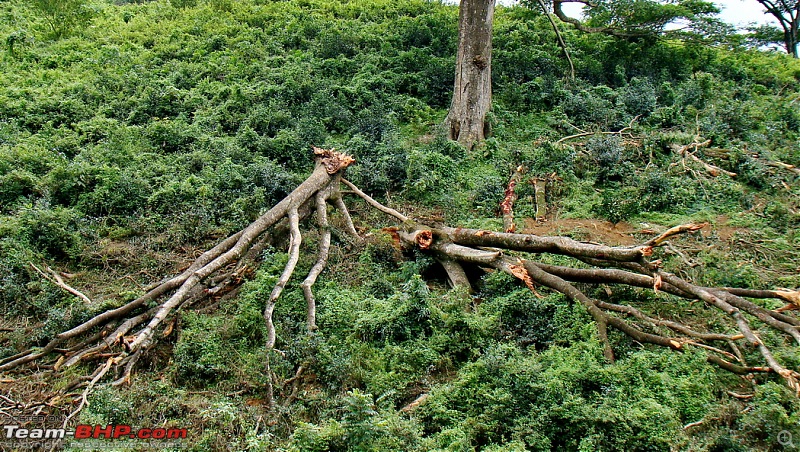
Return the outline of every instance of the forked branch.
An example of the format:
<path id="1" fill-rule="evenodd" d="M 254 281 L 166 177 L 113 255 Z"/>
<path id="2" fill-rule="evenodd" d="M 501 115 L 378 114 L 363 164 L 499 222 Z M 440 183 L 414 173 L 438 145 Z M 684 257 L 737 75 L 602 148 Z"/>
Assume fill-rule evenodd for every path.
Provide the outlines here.
<path id="1" fill-rule="evenodd" d="M 608 329 L 615 329 L 640 344 L 652 344 L 680 351 L 693 346 L 707 353 L 708 361 L 737 374 L 771 372 L 783 378 L 789 386 L 800 392 L 800 373 L 784 364 L 760 337 L 767 328 L 800 345 L 800 321 L 791 310 L 800 306 L 799 290 L 760 290 L 719 287 L 702 287 L 663 270 L 652 255 L 671 238 L 700 230 L 705 224 L 679 225 L 637 246 L 612 247 L 565 238 L 475 229 L 427 226 L 377 201 L 341 176 L 344 169 L 353 162 L 352 158 L 336 151 L 314 148 L 319 163 L 313 173 L 289 195 L 248 226 L 199 256 L 183 273 L 160 282 L 136 300 L 102 313 L 55 337 L 41 349 L 32 348 L 0 360 L 0 371 L 10 371 L 35 361 L 49 361 L 57 372 L 84 362 L 97 362 L 97 368 L 88 379 L 90 389 L 113 368 L 116 372 L 114 384 L 128 384 L 137 363 L 159 339 L 171 333 L 177 311 L 191 308 L 207 297 L 221 303 L 224 286 L 240 279 L 237 272 L 247 269 L 265 244 L 268 228 L 274 236 L 289 235 L 288 261 L 264 306 L 264 320 L 267 327 L 266 348 L 267 406 L 275 406 L 274 384 L 285 386 L 291 381 L 292 389 L 284 403 L 297 397 L 298 378 L 279 381 L 270 368 L 278 338 L 273 314 L 280 296 L 291 280 L 302 251 L 302 221 L 315 211 L 319 238 L 316 261 L 301 285 L 307 305 L 307 331 L 316 330 L 316 302 L 312 287 L 325 268 L 332 244 L 327 208 L 329 202 L 341 212 L 347 234 L 359 237 L 339 189 L 340 182 L 369 206 L 401 222 L 394 235 L 401 246 L 431 254 L 444 267 L 452 286 L 473 287 L 464 265 L 497 270 L 510 274 L 535 293 L 538 285 L 559 292 L 584 307 L 594 320 L 607 360 L 614 361 L 614 352 Z M 592 298 L 582 287 L 587 284 L 624 285 L 658 292 L 662 296 L 699 300 L 727 315 L 728 321 L 719 332 L 686 325 L 680 318 L 662 318 L 641 308 Z M 579 262 L 577 267 L 545 265 L 536 256 L 544 254 L 565 255 Z M 777 299 L 789 304 L 779 310 L 769 310 L 745 298 Z M 750 347 L 763 362 L 756 366 L 746 363 L 741 347 Z M 59 279 L 40 270 L 44 276 Z"/>

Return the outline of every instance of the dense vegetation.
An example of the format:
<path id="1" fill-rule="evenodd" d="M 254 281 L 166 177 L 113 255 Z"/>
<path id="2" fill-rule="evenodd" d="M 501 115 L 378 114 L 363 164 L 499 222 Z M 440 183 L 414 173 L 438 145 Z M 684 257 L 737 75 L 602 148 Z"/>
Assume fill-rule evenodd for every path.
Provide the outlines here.
<path id="1" fill-rule="evenodd" d="M 714 43 L 647 38 L 628 41 L 563 29 L 577 67 L 572 81 L 547 18 L 532 9 L 498 7 L 495 21 L 492 138 L 468 154 L 438 129 L 451 97 L 458 7 L 419 0 L 290 0 L 163 0 L 143 3 L 91 1 L 55 2 L 0 1 L 0 197 L 0 358 L 15 354 L 32 339 L 40 342 L 106 308 L 137 297 L 144 286 L 172 274 L 221 237 L 244 226 L 294 188 L 311 171 L 310 145 L 342 148 L 359 160 L 347 173 L 362 188 L 402 210 L 455 225 L 502 228 L 496 211 L 512 168 L 523 163 L 531 176 L 550 176 L 550 220 L 597 218 L 632 224 L 627 232 L 662 228 L 690 220 L 712 222 L 711 233 L 684 240 L 688 254 L 673 253 L 665 265 L 704 284 L 755 287 L 800 287 L 800 177 L 774 162 L 800 166 L 800 63 L 786 56 L 741 48 L 735 35 Z M 621 335 L 612 337 L 620 360 L 606 365 L 589 314 L 560 295 L 535 296 L 508 276 L 487 273 L 476 295 L 447 289 L 430 257 L 399 255 L 375 213 L 356 210 L 354 216 L 368 239 L 363 245 L 335 235 L 337 249 L 317 291 L 319 334 L 306 336 L 303 296 L 295 283 L 289 286 L 275 315 L 280 333 L 272 368 L 286 381 L 300 364 L 308 369 L 291 402 L 268 424 L 259 405 L 264 384 L 263 305 L 287 258 L 282 249 L 266 249 L 262 264 L 235 297 L 209 309 L 182 312 L 174 335 L 146 360 L 129 388 L 99 387 L 80 416 L 80 423 L 193 426 L 189 441 L 194 449 L 377 450 L 773 450 L 783 448 L 776 435 L 785 430 L 800 438 L 800 401 L 775 378 L 744 379 L 709 366 L 702 355 L 645 347 Z M 700 305 L 642 291 L 611 288 L 614 297 L 702 327 L 720 320 Z M 69 283 L 84 290 L 94 302 L 89 306 L 44 280 L 28 263 L 43 263 L 76 275 Z M 713 176 L 669 147 L 709 139 L 712 145 L 696 149 L 698 158 L 738 174 Z M 533 216 L 532 186 L 520 184 L 517 217 Z M 21 378 L 7 392 L 15 399 L 45 397 Z M 781 338 L 766 338 L 786 362 L 800 367 L 800 359 Z M 45 373 L 23 377 L 30 382 L 45 378 L 56 391 L 72 377 Z M 595 134 L 555 145 L 557 139 L 586 131 L 616 131 L 630 125 L 630 134 Z M 592 230 L 564 228 L 559 232 L 594 241 Z M 408 413 L 399 410 L 425 392 L 428 400 Z"/>

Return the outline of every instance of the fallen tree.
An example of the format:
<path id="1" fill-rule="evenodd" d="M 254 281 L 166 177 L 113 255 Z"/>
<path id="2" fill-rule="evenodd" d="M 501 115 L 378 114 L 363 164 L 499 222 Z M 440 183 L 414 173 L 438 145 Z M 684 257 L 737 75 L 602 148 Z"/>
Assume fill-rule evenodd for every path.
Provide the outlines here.
<path id="1" fill-rule="evenodd" d="M 208 298 L 220 302 L 236 293 L 235 288 L 266 244 L 289 235 L 288 262 L 265 304 L 263 314 L 267 329 L 265 371 L 268 375 L 265 404 L 271 408 L 275 403 L 275 381 L 268 358 L 275 349 L 276 337 L 273 314 L 276 303 L 293 274 L 300 255 L 301 221 L 315 213 L 320 236 L 317 260 L 301 285 L 307 304 L 307 331 L 316 330 L 316 303 L 312 287 L 326 265 L 331 241 L 331 226 L 328 221 L 328 203 L 340 212 L 347 234 L 359 237 L 339 189 L 342 183 L 370 206 L 397 220 L 400 226 L 388 229 L 400 247 L 429 253 L 442 265 L 452 286 L 473 287 L 465 265 L 509 273 L 536 293 L 536 285 L 551 289 L 582 305 L 594 319 L 607 361 L 614 362 L 615 354 L 607 333 L 610 326 L 640 343 L 648 343 L 680 351 L 694 346 L 705 350 L 709 362 L 735 374 L 775 373 L 800 395 L 800 373 L 782 363 L 760 337 L 762 329 L 772 329 L 800 344 L 800 319 L 787 312 L 800 306 L 800 291 L 702 287 L 664 270 L 654 255 L 673 236 L 699 231 L 705 224 L 678 225 L 635 247 L 614 247 L 578 241 L 569 238 L 427 225 L 380 203 L 341 176 L 354 159 L 337 151 L 314 148 L 318 164 L 312 174 L 294 191 L 251 224 L 202 254 L 180 274 L 151 286 L 144 295 L 124 305 L 103 312 L 75 327 L 57 335 L 43 347 L 30 349 L 0 360 L 0 371 L 7 372 L 33 364 L 61 371 L 80 363 L 97 362 L 96 370 L 68 386 L 67 391 L 85 387 L 78 412 L 92 387 L 113 370 L 116 375 L 113 385 L 128 384 L 139 359 L 164 337 L 172 333 L 176 314 Z M 587 296 L 576 284 L 617 284 L 660 291 L 683 298 L 701 300 L 709 307 L 723 312 L 731 319 L 726 331 L 700 331 L 675 319 L 663 319 L 631 306 L 612 303 Z M 568 256 L 584 264 L 575 267 L 547 265 L 535 257 L 546 253 Z M 787 305 L 777 310 L 767 309 L 747 299 L 780 299 Z M 748 361 L 742 348 L 751 348 L 760 358 L 758 363 Z M 296 383 L 297 377 L 280 384 Z M 296 375 L 303 374 L 302 365 Z"/>

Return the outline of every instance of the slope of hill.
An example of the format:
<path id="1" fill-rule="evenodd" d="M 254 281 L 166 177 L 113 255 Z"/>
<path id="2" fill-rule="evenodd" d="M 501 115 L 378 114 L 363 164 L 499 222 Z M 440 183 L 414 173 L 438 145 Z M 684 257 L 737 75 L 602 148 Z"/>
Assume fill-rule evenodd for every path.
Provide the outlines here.
<path id="1" fill-rule="evenodd" d="M 547 18 L 530 9 L 498 7 L 495 25 L 492 137 L 470 153 L 444 138 L 439 127 L 450 101 L 457 34 L 457 7 L 423 0 L 361 0 L 78 2 L 76 13 L 54 21 L 27 1 L 0 2 L 0 186 L 0 357 L 12 356 L 108 308 L 136 298 L 147 285 L 174 274 L 219 239 L 249 223 L 293 189 L 312 170 L 311 145 L 337 147 L 358 158 L 348 177 L 363 189 L 409 214 L 452 225 L 502 229 L 497 210 L 514 167 L 527 168 L 514 210 L 521 225 L 590 241 L 636 240 L 687 221 L 710 221 L 705 233 L 677 240 L 664 266 L 704 285 L 800 288 L 800 174 L 800 93 L 800 63 L 785 56 L 743 49 L 729 43 L 646 39 L 630 42 L 563 29 L 576 64 L 577 80 L 571 80 Z M 800 402 L 776 377 L 739 377 L 708 365 L 701 350 L 678 353 L 639 344 L 624 335 L 611 335 L 620 359 L 607 365 L 590 318 L 583 308 L 545 290 L 539 298 L 508 276 L 487 272 L 475 294 L 447 290 L 438 266 L 426 255 L 401 256 L 381 228 L 391 223 L 358 206 L 353 213 L 365 244 L 335 234 L 331 264 L 318 285 L 318 334 L 306 336 L 303 294 L 293 279 L 275 314 L 280 336 L 273 364 L 282 404 L 275 413 L 264 413 L 264 303 L 287 258 L 283 249 L 264 249 L 262 262 L 231 296 L 180 313 L 166 338 L 142 360 L 130 386 L 97 385 L 77 419 L 82 424 L 191 427 L 187 444 L 197 450 L 777 450 L 782 430 L 800 438 Z M 81 366 L 63 373 L 40 367 L 3 375 L 0 386 L 5 397 L 25 404 L 49 399 L 48 414 L 69 414 L 77 407 L 69 397 L 50 398 L 71 391 Z M 605 287 L 611 296 L 698 327 L 725 325 L 723 317 L 701 305 L 642 290 Z M 88 304 L 45 279 L 30 264 L 53 267 L 92 300 Z M 777 336 L 763 338 L 795 369 L 800 365 L 796 347 Z M 533 178 L 547 179 L 546 221 L 537 221 Z M 309 253 L 299 267 L 309 269 L 315 258 Z"/>

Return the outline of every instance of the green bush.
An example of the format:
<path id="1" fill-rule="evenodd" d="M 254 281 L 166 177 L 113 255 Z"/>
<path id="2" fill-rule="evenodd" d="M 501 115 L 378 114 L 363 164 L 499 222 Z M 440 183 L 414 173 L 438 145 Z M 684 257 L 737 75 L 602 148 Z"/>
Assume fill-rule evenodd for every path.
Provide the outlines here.
<path id="1" fill-rule="evenodd" d="M 34 249 L 53 258 L 60 259 L 77 257 L 83 249 L 83 239 L 80 234 L 81 226 L 81 215 L 72 209 L 61 207 L 49 208 L 44 205 L 30 208 L 22 208 L 19 213 L 19 236 L 28 243 Z"/>
<path id="2" fill-rule="evenodd" d="M 8 173 L 0 175 L 0 206 L 3 206 L 3 210 L 11 210 L 17 203 L 25 201 L 37 193 L 38 178 L 26 170 L 20 169 L 15 169 Z"/>
<path id="3" fill-rule="evenodd" d="M 625 187 L 619 190 L 606 189 L 602 192 L 600 204 L 594 207 L 594 212 L 604 218 L 614 223 L 630 219 L 638 214 L 642 211 L 642 205 L 639 197 L 639 191 L 634 187 Z"/>
<path id="4" fill-rule="evenodd" d="M 430 151 L 411 151 L 408 156 L 408 164 L 406 185 L 410 196 L 417 199 L 430 199 L 437 194 L 448 189 L 448 182 L 453 180 L 451 178 L 455 173 L 456 166 L 454 160 L 448 156 L 432 150 Z"/>
<path id="5" fill-rule="evenodd" d="M 44 18 L 47 27 L 54 38 L 60 38 L 68 34 L 78 27 L 85 27 L 91 18 L 92 12 L 89 8 L 88 3 L 84 0 L 32 0 L 32 5 L 40 15 Z"/>
<path id="6" fill-rule="evenodd" d="M 231 371 L 231 361 L 230 350 L 223 335 L 223 318 L 187 312 L 182 316 L 179 340 L 176 344 L 173 353 L 173 378 L 177 384 L 193 387 L 204 387 L 226 377 Z"/>
<path id="7" fill-rule="evenodd" d="M 631 176 L 633 172 L 633 164 L 629 159 L 624 146 L 619 138 L 615 136 L 603 135 L 595 135 L 588 140 L 586 146 L 586 150 L 594 159 L 597 165 L 597 178 L 599 182 L 620 181 Z"/>
<path id="8" fill-rule="evenodd" d="M 632 78 L 628 85 L 621 89 L 618 100 L 624 107 L 626 112 L 632 116 L 644 116 L 648 115 L 654 111 L 657 105 L 657 98 L 656 89 L 648 79 L 636 78 Z"/>

